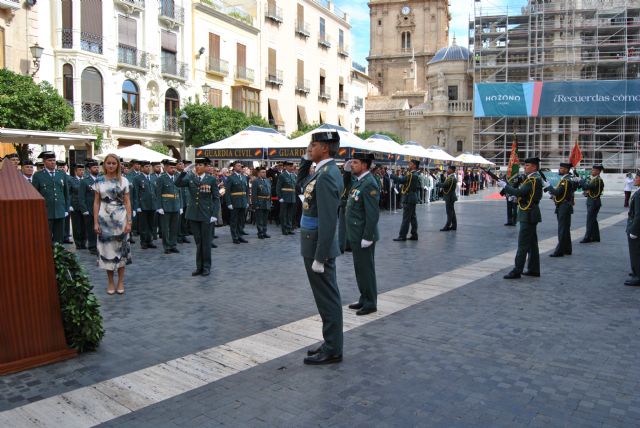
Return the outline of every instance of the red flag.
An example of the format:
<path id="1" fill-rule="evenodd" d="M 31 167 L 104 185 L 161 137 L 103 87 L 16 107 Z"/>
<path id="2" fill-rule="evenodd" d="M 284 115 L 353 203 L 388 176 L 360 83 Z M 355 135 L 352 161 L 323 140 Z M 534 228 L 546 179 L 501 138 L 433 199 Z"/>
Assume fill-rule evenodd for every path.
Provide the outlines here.
<path id="1" fill-rule="evenodd" d="M 509 162 L 507 170 L 507 179 L 511 179 L 511 178 L 519 173 L 520 166 L 520 162 L 518 154 L 518 147 L 517 137 L 514 135 Z"/>
<path id="2" fill-rule="evenodd" d="M 569 160 L 573 167 L 575 168 L 579 162 L 583 159 L 582 153 L 577 140 L 576 140 L 575 144 L 571 151 L 569 158 Z"/>

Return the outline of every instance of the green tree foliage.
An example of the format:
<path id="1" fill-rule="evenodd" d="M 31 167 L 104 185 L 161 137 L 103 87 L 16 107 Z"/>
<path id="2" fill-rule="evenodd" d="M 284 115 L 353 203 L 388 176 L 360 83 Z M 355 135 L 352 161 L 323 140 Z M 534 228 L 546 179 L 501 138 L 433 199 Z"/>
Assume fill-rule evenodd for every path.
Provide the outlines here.
<path id="1" fill-rule="evenodd" d="M 403 138 L 396 134 L 384 131 L 374 131 L 368 130 L 360 133 L 356 133 L 357 136 L 364 140 L 375 134 L 379 134 L 387 136 L 394 140 L 396 142 L 400 144 L 404 144 Z"/>
<path id="2" fill-rule="evenodd" d="M 315 129 L 321 125 L 318 123 L 313 123 L 311 124 L 303 124 L 299 125 L 298 130 L 293 132 L 289 137 L 290 139 L 294 139 L 309 132 L 314 130 Z"/>
<path id="3" fill-rule="evenodd" d="M 63 131 L 73 119 L 73 109 L 69 106 L 64 98 L 60 96 L 52 85 L 47 82 L 35 83 L 30 76 L 20 75 L 6 69 L 0 69 L 0 127 L 20 129 L 25 129 L 47 131 Z M 28 156 L 27 146 L 16 145 L 16 149 L 22 160 Z"/>
<path id="4" fill-rule="evenodd" d="M 198 147 L 212 142 L 216 142 L 231 136 L 251 125 L 273 128 L 266 120 L 259 116 L 255 116 L 247 117 L 244 113 L 227 107 L 215 108 L 207 104 L 197 103 L 190 103 L 185 105 L 182 111 L 186 112 L 188 118 L 186 124 L 186 144 L 192 146 Z"/>
<path id="5" fill-rule="evenodd" d="M 157 143 L 159 144 L 154 144 L 149 147 L 149 149 L 153 150 L 159 153 L 170 156 L 170 150 L 167 146 Z"/>

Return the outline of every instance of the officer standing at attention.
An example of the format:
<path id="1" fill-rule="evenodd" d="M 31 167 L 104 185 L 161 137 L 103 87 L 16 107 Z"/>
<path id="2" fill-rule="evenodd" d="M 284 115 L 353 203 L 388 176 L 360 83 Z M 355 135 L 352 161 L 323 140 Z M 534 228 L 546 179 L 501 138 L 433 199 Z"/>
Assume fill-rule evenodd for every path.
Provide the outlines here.
<path id="1" fill-rule="evenodd" d="M 457 230 L 457 221 L 454 204 L 457 200 L 456 190 L 457 182 L 457 177 L 454 164 L 447 167 L 447 177 L 443 184 L 443 199 L 445 203 L 446 213 L 447 217 L 446 224 L 440 231 L 444 231 Z"/>
<path id="2" fill-rule="evenodd" d="M 72 174 L 68 180 L 71 203 L 70 215 L 72 223 L 73 240 L 77 249 L 86 249 L 86 235 L 82 207 L 80 203 L 80 184 L 84 176 L 85 166 L 82 164 L 77 164 L 72 167 Z"/>
<path id="3" fill-rule="evenodd" d="M 247 195 L 248 189 L 248 184 L 246 178 L 242 173 L 242 165 L 240 161 L 236 161 L 231 164 L 233 172 L 227 179 L 225 186 L 225 202 L 230 212 L 230 230 L 234 244 L 245 243 L 249 242 L 242 237 L 242 225 L 248 206 L 248 199 Z"/>
<path id="4" fill-rule="evenodd" d="M 581 243 L 600 242 L 600 236 L 598 220 L 597 219 L 598 213 L 601 207 L 601 197 L 604 187 L 604 183 L 600 175 L 604 169 L 602 165 L 593 165 L 590 179 L 584 180 L 580 180 L 579 185 L 584 191 L 584 193 L 587 198 L 586 204 L 587 208 L 586 231 L 584 238 L 579 242 Z"/>
<path id="5" fill-rule="evenodd" d="M 498 180 L 498 186 L 504 189 L 505 194 L 518 196 L 518 221 L 520 225 L 517 252 L 515 258 L 515 266 L 511 272 L 504 276 L 505 279 L 519 279 L 522 275 L 540 277 L 540 267 L 537 231 L 537 224 L 542 221 L 539 205 L 543 192 L 543 181 L 538 171 L 540 162 L 539 158 L 529 158 L 524 160 L 526 178 L 519 188 L 510 187 L 505 180 Z M 528 271 L 523 272 L 526 258 L 528 257 Z"/>
<path id="6" fill-rule="evenodd" d="M 418 169 L 420 164 L 420 160 L 410 160 L 408 166 L 408 172 L 404 176 L 399 177 L 392 174 L 390 179 L 402 185 L 401 189 L 403 209 L 403 216 L 399 236 L 393 241 L 406 241 L 409 230 L 409 226 L 411 226 L 411 236 L 407 239 L 412 240 L 418 240 L 418 224 L 415 210 L 419 197 L 419 193 L 421 189 L 421 182 Z"/>
<path id="7" fill-rule="evenodd" d="M 54 152 L 49 151 L 45 151 L 38 156 L 44 160 L 44 169 L 34 174 L 32 183 L 36 190 L 38 190 L 45 200 L 50 233 L 52 237 L 52 241 L 62 244 L 64 239 L 64 220 L 69 214 L 70 198 L 66 175 L 65 173 L 56 169 L 56 157 Z"/>
<path id="8" fill-rule="evenodd" d="M 256 169 L 257 171 L 257 177 L 252 183 L 252 202 L 256 215 L 256 225 L 259 239 L 271 238 L 267 233 L 267 223 L 269 212 L 271 208 L 271 185 L 270 180 L 266 178 L 266 168 L 260 167 Z"/>
<path id="9" fill-rule="evenodd" d="M 353 175 L 351 169 L 351 163 L 347 161 L 344 165 L 342 174 L 343 178 L 343 185 L 344 189 L 342 193 L 339 214 L 339 220 L 338 233 L 339 245 L 341 253 L 351 250 L 350 244 L 347 238 L 346 228 L 346 209 L 347 203 L 352 186 L 356 179 Z"/>
<path id="10" fill-rule="evenodd" d="M 183 210 L 180 194 L 180 189 L 175 184 L 177 177 L 175 173 L 177 162 L 168 160 L 165 164 L 165 172 L 156 180 L 155 187 L 156 196 L 159 208 L 156 210 L 160 217 L 160 222 L 162 234 L 162 241 L 165 254 L 174 253 L 180 253 L 176 247 L 180 225 L 180 216 Z"/>
<path id="11" fill-rule="evenodd" d="M 129 173 L 125 175 L 129 183 L 130 196 L 133 198 L 133 186 L 134 180 L 137 175 L 141 174 L 141 169 L 140 160 L 132 159 L 130 163 L 131 167 Z M 130 242 L 133 243 L 135 242 L 131 239 L 134 235 L 139 235 L 138 217 L 136 216 L 136 212 L 133 206 L 133 199 L 132 200 L 132 216 L 133 214 L 132 223 L 132 231 L 130 235 Z"/>
<path id="12" fill-rule="evenodd" d="M 356 315 L 366 315 L 377 311 L 377 283 L 375 269 L 375 245 L 379 238 L 378 228 L 380 187 L 376 179 L 369 171 L 375 155 L 362 152 L 356 152 L 348 163 L 352 174 L 356 179 L 351 188 L 346 206 L 346 233 L 352 252 L 357 284 L 360 294 L 359 301 L 349 305 L 349 309 L 356 309 Z"/>
<path id="13" fill-rule="evenodd" d="M 188 222 L 186 219 L 186 210 L 188 202 L 188 188 L 179 188 L 180 193 L 181 205 L 182 210 L 180 217 L 180 230 L 178 236 L 178 243 L 190 243 L 190 241 L 187 237 L 189 233 L 188 232 Z M 176 165 L 176 175 L 182 173 L 192 162 L 184 160 L 179 160 Z"/>
<path id="14" fill-rule="evenodd" d="M 79 204 L 82 214 L 85 227 L 87 241 L 87 245 L 90 254 L 97 255 L 97 236 L 94 229 L 94 217 L 93 212 L 94 198 L 95 200 L 93 186 L 97 182 L 99 175 L 99 165 L 95 160 L 90 159 L 86 161 L 85 166 L 89 173 L 80 181 L 79 194 Z"/>
<path id="15" fill-rule="evenodd" d="M 192 272 L 192 276 L 209 276 L 211 267 L 211 231 L 214 223 L 217 219 L 215 215 L 219 210 L 220 199 L 218 189 L 217 177 L 206 174 L 206 167 L 212 162 L 206 157 L 195 158 L 195 174 L 188 174 L 186 170 L 180 173 L 175 183 L 177 187 L 186 187 L 189 192 L 190 202 L 187 208 L 186 216 L 190 223 L 190 228 L 197 246 L 196 259 L 196 270 Z"/>
<path id="16" fill-rule="evenodd" d="M 293 173 L 293 162 L 285 161 L 284 164 L 284 170 L 278 178 L 276 186 L 276 192 L 280 205 L 280 223 L 283 235 L 287 235 L 294 234 L 293 229 L 293 224 L 296 207 L 296 198 L 297 198 L 295 189 L 296 183 L 296 179 Z"/>
<path id="17" fill-rule="evenodd" d="M 69 214 L 64 220 L 64 238 L 63 242 L 66 244 L 70 244 L 73 243 L 71 236 L 71 215 L 70 215 L 73 211 L 73 207 L 69 204 Z M 71 177 L 68 172 L 68 163 L 64 160 L 56 160 L 56 168 L 63 173 L 66 181 L 66 184 L 70 192 L 70 179 Z"/>
<path id="18" fill-rule="evenodd" d="M 308 350 L 304 363 L 314 365 L 337 363 L 342 361 L 343 343 L 343 320 L 340 293 L 337 283 L 335 258 L 340 255 L 336 233 L 338 210 L 343 189 L 342 176 L 333 158 L 338 152 L 340 145 L 339 133 L 335 132 L 317 132 L 311 135 L 311 141 L 300 167 L 297 184 L 303 191 L 304 198 L 301 222 L 301 252 L 312 291 L 323 325 L 322 331 L 324 343 L 317 348 Z M 314 174 L 310 175 L 311 166 L 315 161 L 316 167 Z"/>
<path id="19" fill-rule="evenodd" d="M 152 229 L 154 225 L 154 216 L 156 213 L 157 205 L 156 193 L 150 178 L 151 168 L 150 162 L 146 161 L 140 161 L 142 169 L 142 173 L 137 175 L 134 179 L 133 190 L 133 208 L 137 213 L 140 237 L 141 249 L 157 248 L 152 241 Z"/>
<path id="20" fill-rule="evenodd" d="M 629 199 L 629 205 L 628 218 L 626 230 L 631 266 L 631 278 L 623 283 L 628 286 L 640 286 L 640 192 L 636 189 Z M 633 184 L 636 188 L 640 185 L 640 170 L 636 174 Z"/>
<path id="21" fill-rule="evenodd" d="M 33 161 L 27 159 L 27 160 L 21 162 L 21 172 L 25 179 L 30 183 L 32 183 L 34 171 L 34 165 Z"/>
<path id="22" fill-rule="evenodd" d="M 555 212 L 557 216 L 558 226 L 558 243 L 555 250 L 549 257 L 561 257 L 572 254 L 572 247 L 570 230 L 571 226 L 571 216 L 573 212 L 574 197 L 574 193 L 577 187 L 576 179 L 569 173 L 572 163 L 560 163 L 559 173 L 561 178 L 558 184 L 555 188 L 548 182 L 544 182 L 545 189 L 552 195 L 556 206 Z"/>
<path id="23" fill-rule="evenodd" d="M 499 194 L 506 196 L 507 206 L 507 223 L 503 224 L 506 226 L 517 226 L 517 210 L 518 208 L 517 197 L 512 195 L 505 195 L 503 190 Z M 514 174 L 512 177 L 507 180 L 508 184 L 517 189 L 523 180 L 522 176 L 518 174 Z"/>

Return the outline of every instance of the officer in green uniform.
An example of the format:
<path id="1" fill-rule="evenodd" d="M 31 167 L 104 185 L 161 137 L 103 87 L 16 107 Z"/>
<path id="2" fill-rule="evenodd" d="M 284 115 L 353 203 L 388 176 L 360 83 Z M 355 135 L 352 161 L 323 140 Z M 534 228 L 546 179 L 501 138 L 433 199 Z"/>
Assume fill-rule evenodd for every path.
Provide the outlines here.
<path id="1" fill-rule="evenodd" d="M 346 208 L 352 186 L 357 179 L 353 175 L 351 171 L 351 162 L 346 162 L 343 168 L 342 177 L 343 175 L 343 185 L 344 189 L 341 196 L 341 201 L 339 213 L 338 240 L 341 253 L 347 251 L 351 251 L 350 243 L 347 238 L 346 225 Z"/>
<path id="2" fill-rule="evenodd" d="M 175 183 L 177 187 L 184 187 L 188 189 L 190 201 L 187 207 L 186 216 L 190 223 L 190 228 L 197 246 L 196 259 L 196 270 L 192 272 L 192 276 L 209 276 L 211 268 L 211 231 L 214 223 L 217 219 L 214 214 L 219 211 L 220 198 L 218 188 L 217 178 L 212 175 L 206 174 L 206 166 L 210 164 L 210 160 L 205 157 L 195 158 L 195 173 L 188 173 L 185 169 L 178 177 Z"/>
<path id="3" fill-rule="evenodd" d="M 439 231 L 444 231 L 457 230 L 457 221 L 454 204 L 457 200 L 456 190 L 457 182 L 457 177 L 454 164 L 447 167 L 447 177 L 443 184 L 443 199 L 445 203 L 446 213 L 447 218 L 445 226 Z"/>
<path id="4" fill-rule="evenodd" d="M 133 208 L 137 213 L 140 236 L 141 249 L 157 248 L 152 239 L 154 221 L 154 217 L 158 206 L 155 189 L 151 181 L 150 172 L 151 174 L 151 164 L 147 161 L 140 161 L 142 169 L 142 173 L 138 175 L 134 178 L 133 189 Z"/>
<path id="5" fill-rule="evenodd" d="M 324 343 L 317 348 L 308 350 L 304 363 L 315 365 L 335 363 L 342 361 L 343 339 L 343 323 L 340 293 L 337 283 L 335 258 L 341 254 L 336 236 L 338 210 L 343 189 L 342 176 L 333 158 L 338 153 L 340 138 L 336 131 L 325 131 L 312 134 L 311 141 L 300 167 L 297 184 L 303 191 L 304 197 L 301 221 L 301 252 L 312 291 L 323 325 L 322 331 Z M 317 165 L 314 174 L 310 175 L 310 169 L 314 161 Z"/>
<path id="6" fill-rule="evenodd" d="M 130 194 L 133 198 L 133 184 L 136 176 L 141 174 L 141 169 L 140 160 L 132 159 L 130 163 L 131 167 L 129 173 L 125 175 L 129 183 Z M 132 223 L 132 231 L 130 235 L 130 242 L 134 243 L 132 237 L 135 235 L 139 235 L 139 227 L 137 214 L 132 204 L 132 216 L 133 214 Z"/>
<path id="7" fill-rule="evenodd" d="M 628 286 L 640 286 L 640 193 L 637 189 L 630 198 L 627 225 L 626 230 L 631 267 L 631 278 L 623 283 Z M 640 170 L 636 174 L 633 184 L 637 187 L 640 186 Z"/>
<path id="8" fill-rule="evenodd" d="M 293 234 L 293 223 L 296 207 L 296 190 L 295 192 L 296 179 L 293 170 L 294 165 L 293 162 L 285 161 L 284 164 L 284 170 L 278 178 L 276 186 L 276 192 L 280 205 L 280 209 L 279 213 L 280 217 L 280 223 L 283 235 Z"/>
<path id="9" fill-rule="evenodd" d="M 150 175 L 150 179 L 151 183 L 154 188 L 157 181 L 161 175 L 163 170 L 163 165 L 166 160 L 161 161 L 163 162 L 156 162 L 158 161 L 151 162 L 152 170 Z M 152 234 L 152 239 L 154 240 L 158 239 L 158 236 L 161 235 L 161 230 L 160 219 L 159 215 L 156 210 L 153 217 Z"/>
<path id="10" fill-rule="evenodd" d="M 586 230 L 585 237 L 579 242 L 581 243 L 600 242 L 600 237 L 599 226 L 597 218 L 601 205 L 601 198 L 604 188 L 604 183 L 600 175 L 603 170 L 603 165 L 593 165 L 591 173 L 591 178 L 580 180 L 578 184 L 584 191 L 584 193 L 587 198 L 586 205 L 587 209 Z"/>
<path id="11" fill-rule="evenodd" d="M 47 215 L 52 241 L 62 244 L 64 239 L 64 219 L 69 215 L 70 198 L 66 175 L 65 173 L 56 169 L 55 153 L 49 151 L 45 151 L 38 156 L 44 160 L 44 169 L 34 174 L 32 184 L 40 193 L 44 198 L 47 211 Z"/>
<path id="12" fill-rule="evenodd" d="M 402 185 L 401 189 L 403 209 L 403 216 L 399 236 L 393 241 L 406 241 L 409 230 L 409 226 L 411 226 L 411 236 L 407 239 L 412 240 L 418 240 L 418 224 L 416 214 L 416 204 L 418 203 L 421 184 L 419 169 L 420 160 L 410 160 L 408 166 L 408 172 L 404 176 L 399 177 L 392 174 L 390 178 L 397 183 Z"/>
<path id="13" fill-rule="evenodd" d="M 187 188 L 179 188 L 182 207 L 182 213 L 180 216 L 180 230 L 178 236 L 178 243 L 190 243 L 190 241 L 187 237 L 189 233 L 188 230 L 188 222 L 186 219 L 186 210 L 188 202 L 188 197 L 189 193 Z M 187 166 L 191 165 L 191 161 L 183 160 L 179 160 L 176 166 L 176 173 L 178 175 L 184 171 Z"/>
<path id="14" fill-rule="evenodd" d="M 366 315 L 377 311 L 377 283 L 375 269 L 375 245 L 379 238 L 378 226 L 380 189 L 377 180 L 369 171 L 375 155 L 362 152 L 356 152 L 348 163 L 347 168 L 351 169 L 351 175 L 356 179 L 350 190 L 345 213 L 346 233 L 352 252 L 357 284 L 360 294 L 359 301 L 349 305 L 350 309 L 356 309 L 356 315 Z"/>
<path id="15" fill-rule="evenodd" d="M 245 243 L 249 243 L 242 236 L 242 228 L 243 220 L 246 215 L 246 211 L 248 207 L 248 184 L 244 175 L 242 175 L 242 165 L 240 161 L 236 161 L 231 164 L 233 172 L 227 179 L 225 186 L 225 196 L 224 194 L 225 203 L 230 212 L 230 229 L 232 238 L 234 244 Z"/>
<path id="16" fill-rule="evenodd" d="M 71 213 L 73 210 L 71 206 L 69 206 L 69 214 L 64 220 L 64 236 L 63 243 L 68 244 L 73 243 L 71 236 Z M 70 190 L 70 180 L 71 176 L 68 172 L 68 163 L 64 160 L 56 160 L 56 168 L 64 174 L 67 186 Z"/>
<path id="17" fill-rule="evenodd" d="M 80 202 L 80 184 L 84 176 L 85 165 L 81 164 L 76 164 L 72 166 L 72 174 L 68 180 L 69 186 L 69 191 L 71 200 L 70 215 L 72 223 L 73 240 L 77 249 L 86 249 L 86 238 L 85 225 Z"/>
<path id="18" fill-rule="evenodd" d="M 180 225 L 180 214 L 182 214 L 182 203 L 180 195 L 180 188 L 175 185 L 177 175 L 175 174 L 177 162 L 173 161 L 168 161 L 164 163 L 165 171 L 155 182 L 155 190 L 159 208 L 157 210 L 161 227 L 163 247 L 165 254 L 174 253 L 180 253 L 176 247 Z"/>
<path id="19" fill-rule="evenodd" d="M 252 183 L 252 203 L 255 210 L 256 220 L 256 225 L 259 239 L 270 238 L 270 235 L 267 234 L 267 221 L 270 209 L 271 209 L 271 182 L 266 176 L 266 168 L 260 167 L 256 169 L 258 174 L 256 179 Z"/>
<path id="20" fill-rule="evenodd" d="M 555 212 L 557 216 L 558 226 L 558 244 L 555 250 L 549 257 L 561 257 L 572 254 L 572 246 L 570 230 L 571 226 L 571 216 L 573 212 L 574 197 L 574 193 L 577 188 L 577 183 L 573 181 L 574 177 L 569 173 L 572 163 L 560 163 L 559 173 L 562 177 L 555 188 L 547 182 L 544 183 L 545 188 L 553 197 L 556 207 Z"/>
<path id="21" fill-rule="evenodd" d="M 79 193 L 79 206 L 82 213 L 85 229 L 87 241 L 87 246 L 91 255 L 97 255 L 97 237 L 94 228 L 94 215 L 93 217 L 94 194 L 93 185 L 97 182 L 99 175 L 99 167 L 97 162 L 92 159 L 88 159 L 85 164 L 85 168 L 88 172 L 82 180 L 80 180 Z"/>
<path id="22" fill-rule="evenodd" d="M 517 188 L 510 186 L 503 180 L 499 180 L 498 184 L 506 194 L 518 196 L 518 221 L 520 226 L 518 238 L 518 246 L 515 258 L 515 266 L 513 270 L 503 277 L 507 279 L 519 279 L 522 275 L 540 277 L 540 267 L 537 231 L 537 224 L 542 221 L 539 205 L 543 192 L 543 179 L 538 171 L 540 162 L 539 158 L 527 158 L 525 162 L 525 172 L 527 176 L 523 183 Z M 523 272 L 527 255 L 528 257 L 528 271 Z"/>

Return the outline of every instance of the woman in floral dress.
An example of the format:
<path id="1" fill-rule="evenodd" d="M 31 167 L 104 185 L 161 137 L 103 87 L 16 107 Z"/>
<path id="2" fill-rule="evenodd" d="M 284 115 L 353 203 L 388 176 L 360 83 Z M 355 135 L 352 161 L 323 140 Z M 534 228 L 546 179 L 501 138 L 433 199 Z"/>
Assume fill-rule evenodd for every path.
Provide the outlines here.
<path id="1" fill-rule="evenodd" d="M 107 293 L 111 295 L 115 293 L 124 294 L 124 266 L 131 263 L 131 258 L 129 240 L 129 234 L 131 230 L 132 216 L 128 180 L 122 176 L 120 159 L 115 155 L 110 154 L 105 157 L 103 165 L 104 175 L 99 178 L 94 185 L 95 196 L 94 203 L 94 226 L 97 236 L 98 266 L 107 270 L 108 282 Z M 114 282 L 114 271 L 118 270 L 118 281 L 117 288 Z"/>

